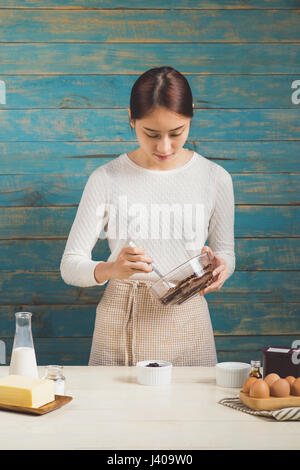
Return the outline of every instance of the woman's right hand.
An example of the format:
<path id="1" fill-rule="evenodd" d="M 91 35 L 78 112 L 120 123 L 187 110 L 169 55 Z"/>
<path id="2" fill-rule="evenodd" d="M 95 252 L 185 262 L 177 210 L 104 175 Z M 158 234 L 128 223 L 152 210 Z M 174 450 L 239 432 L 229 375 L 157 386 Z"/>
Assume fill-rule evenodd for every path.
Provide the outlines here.
<path id="1" fill-rule="evenodd" d="M 130 278 L 133 274 L 142 273 L 147 273 L 152 272 L 152 267 L 148 265 L 154 262 L 151 257 L 147 256 L 143 248 L 138 246 L 134 247 L 129 246 L 125 246 L 121 251 L 116 261 L 110 263 L 109 270 L 109 275 L 110 279 L 126 279 Z"/>

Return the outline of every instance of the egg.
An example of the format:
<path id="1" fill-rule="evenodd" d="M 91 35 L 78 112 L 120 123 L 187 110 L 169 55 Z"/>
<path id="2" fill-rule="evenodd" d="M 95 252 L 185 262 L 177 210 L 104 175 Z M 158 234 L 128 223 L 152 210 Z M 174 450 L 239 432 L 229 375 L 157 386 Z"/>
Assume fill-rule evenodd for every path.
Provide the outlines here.
<path id="1" fill-rule="evenodd" d="M 295 380 L 295 377 L 293 376 L 287 376 L 286 379 L 286 381 L 287 379 L 290 385 L 290 387 Z"/>
<path id="2" fill-rule="evenodd" d="M 257 379 L 256 377 L 249 377 L 244 381 L 242 391 L 245 393 L 249 393 L 250 387 Z"/>
<path id="3" fill-rule="evenodd" d="M 271 396 L 278 397 L 286 397 L 290 395 L 290 386 L 289 381 L 283 378 L 281 378 L 272 383 L 272 384 L 270 388 L 270 392 Z"/>
<path id="4" fill-rule="evenodd" d="M 267 383 L 262 379 L 258 379 L 251 385 L 249 393 L 250 397 L 257 398 L 268 398 L 270 395 L 270 389 Z"/>
<path id="5" fill-rule="evenodd" d="M 296 379 L 295 380 L 292 384 L 291 387 L 291 394 L 295 396 L 300 396 L 300 377 Z"/>
<path id="6" fill-rule="evenodd" d="M 272 383 L 281 378 L 280 377 L 278 374 L 274 373 L 271 373 L 269 374 L 264 378 L 265 382 L 269 385 L 270 388 L 272 384 Z"/>

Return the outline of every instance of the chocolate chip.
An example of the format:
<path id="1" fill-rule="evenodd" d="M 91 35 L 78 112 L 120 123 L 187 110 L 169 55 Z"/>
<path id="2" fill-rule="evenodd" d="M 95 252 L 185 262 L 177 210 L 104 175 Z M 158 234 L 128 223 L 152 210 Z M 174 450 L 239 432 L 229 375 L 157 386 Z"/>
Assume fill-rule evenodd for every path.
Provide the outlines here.
<path id="1" fill-rule="evenodd" d="M 183 280 L 179 282 L 173 287 L 166 292 L 160 299 L 161 303 L 166 305 L 170 304 L 174 305 L 175 304 L 179 305 L 197 293 L 204 290 L 207 287 L 213 282 L 212 267 L 211 263 L 204 268 L 205 273 L 200 277 L 195 273 Z"/>

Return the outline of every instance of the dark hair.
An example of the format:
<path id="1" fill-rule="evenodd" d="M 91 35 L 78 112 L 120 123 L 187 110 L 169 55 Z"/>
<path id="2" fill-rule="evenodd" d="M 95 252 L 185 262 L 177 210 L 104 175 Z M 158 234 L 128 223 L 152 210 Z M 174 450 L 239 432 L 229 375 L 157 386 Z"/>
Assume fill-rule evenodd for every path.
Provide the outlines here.
<path id="1" fill-rule="evenodd" d="M 192 118 L 193 116 L 193 99 L 191 89 L 187 80 L 180 72 L 169 66 L 163 66 L 150 69 L 143 73 L 136 81 L 133 86 L 131 91 L 130 102 L 131 120 L 140 119 L 144 117 L 158 106 L 162 106 L 181 115 Z"/>

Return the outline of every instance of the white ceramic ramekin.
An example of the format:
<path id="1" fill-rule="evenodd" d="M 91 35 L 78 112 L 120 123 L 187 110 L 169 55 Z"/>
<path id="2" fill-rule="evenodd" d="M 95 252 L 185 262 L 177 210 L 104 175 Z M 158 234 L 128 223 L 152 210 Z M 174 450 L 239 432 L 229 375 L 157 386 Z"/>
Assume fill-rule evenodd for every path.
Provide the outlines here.
<path id="1" fill-rule="evenodd" d="M 172 364 L 168 362 L 161 360 L 148 360 L 136 363 L 137 379 L 138 383 L 144 385 L 166 385 L 171 383 L 171 378 Z M 146 366 L 151 363 L 158 363 L 160 367 L 148 367 Z"/>
<path id="2" fill-rule="evenodd" d="M 222 362 L 216 364 L 216 385 L 223 387 L 234 387 L 232 388 L 242 387 L 243 383 L 246 379 L 251 371 L 251 367 L 249 363 L 235 362 Z"/>

